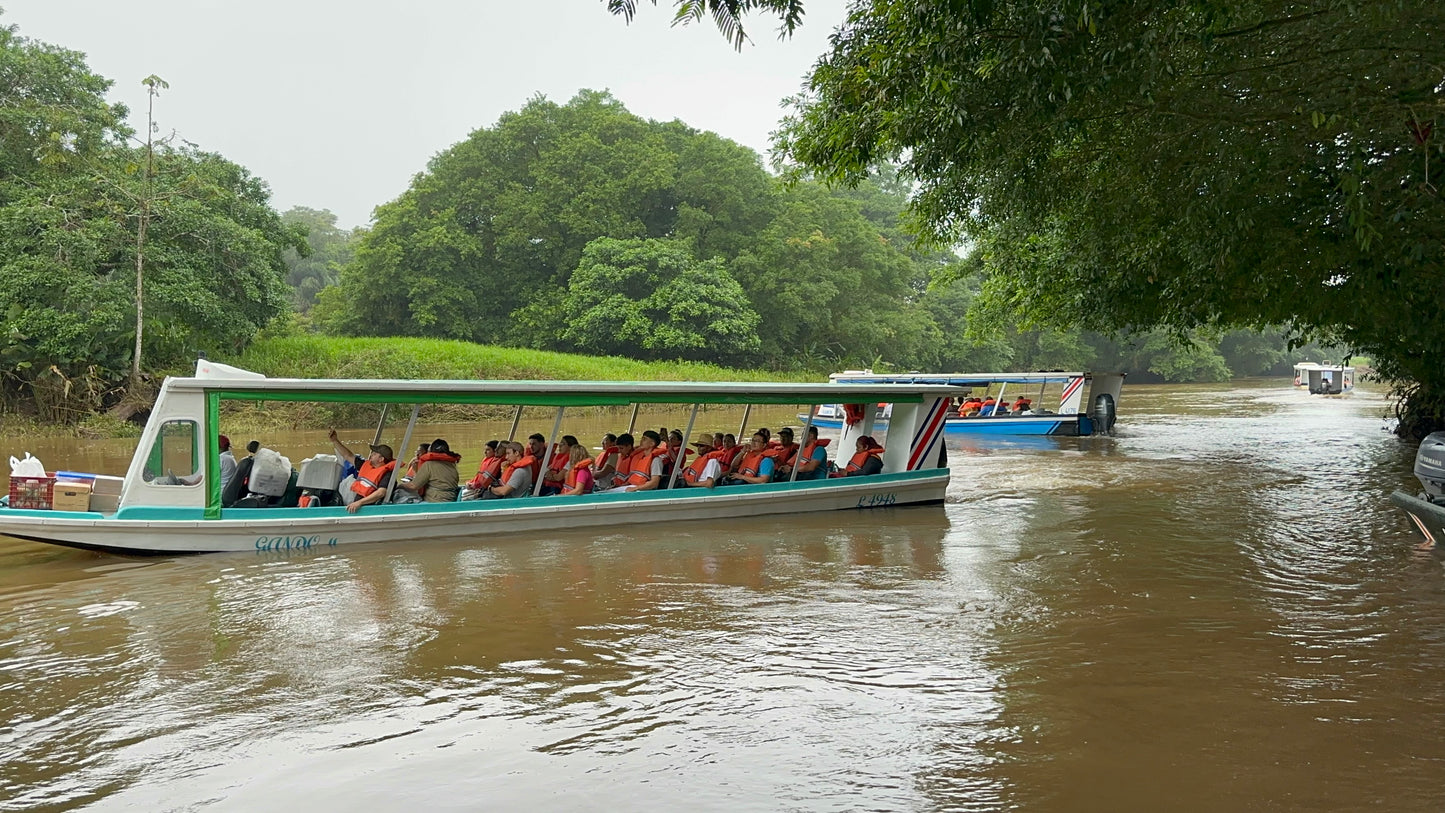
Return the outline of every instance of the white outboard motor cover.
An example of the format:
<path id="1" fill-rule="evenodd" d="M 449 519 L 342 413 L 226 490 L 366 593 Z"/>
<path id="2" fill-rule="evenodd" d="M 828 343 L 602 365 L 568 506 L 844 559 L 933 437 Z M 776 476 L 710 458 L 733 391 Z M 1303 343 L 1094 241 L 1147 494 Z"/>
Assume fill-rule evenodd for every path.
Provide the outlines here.
<path id="1" fill-rule="evenodd" d="M 335 454 L 318 454 L 302 461 L 299 471 L 297 486 L 304 489 L 332 491 L 336 490 L 341 478 L 342 464 Z"/>
<path id="2" fill-rule="evenodd" d="M 292 470 L 290 460 L 274 450 L 262 447 L 254 455 L 254 461 L 249 480 L 248 490 L 252 493 L 275 497 L 284 496 L 289 482 Z"/>
<path id="3" fill-rule="evenodd" d="M 1439 501 L 1445 496 L 1445 432 L 1434 432 L 1427 436 L 1420 444 L 1414 464 L 1414 473 L 1424 487 L 1427 495 L 1433 503 Z"/>

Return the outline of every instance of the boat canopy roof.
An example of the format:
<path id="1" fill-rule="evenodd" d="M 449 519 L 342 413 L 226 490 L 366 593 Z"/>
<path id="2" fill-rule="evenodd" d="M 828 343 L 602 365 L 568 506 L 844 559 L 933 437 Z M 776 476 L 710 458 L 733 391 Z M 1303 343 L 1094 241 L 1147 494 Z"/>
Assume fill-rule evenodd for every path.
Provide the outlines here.
<path id="1" fill-rule="evenodd" d="M 166 386 L 173 391 L 214 394 L 225 400 L 298 401 L 341 403 L 498 404 L 540 406 L 617 406 L 637 403 L 800 404 L 859 403 L 877 402 L 919 403 L 927 399 L 962 395 L 958 387 L 929 383 L 828 383 L 492 380 L 317 379 L 272 378 L 205 360 L 198 362 L 196 377 L 167 379 Z"/>
<path id="2" fill-rule="evenodd" d="M 1011 373 L 874 373 L 870 371 L 855 372 L 836 373 L 829 377 L 834 382 L 851 384 L 881 384 L 896 385 L 905 384 L 965 387 L 986 386 L 990 384 L 1035 384 L 1066 383 L 1079 378 L 1093 378 L 1094 372 L 1066 372 L 1058 371 Z"/>

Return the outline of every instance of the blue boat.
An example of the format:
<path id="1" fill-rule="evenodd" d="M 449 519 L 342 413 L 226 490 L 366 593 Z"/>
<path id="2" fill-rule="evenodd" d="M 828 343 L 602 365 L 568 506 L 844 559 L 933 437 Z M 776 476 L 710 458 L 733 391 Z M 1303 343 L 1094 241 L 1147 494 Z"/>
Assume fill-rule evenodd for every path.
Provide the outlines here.
<path id="1" fill-rule="evenodd" d="M 968 399 L 960 399 L 944 418 L 945 432 L 950 435 L 1055 435 L 1082 436 L 1112 432 L 1125 373 L 1058 372 L 950 374 L 914 373 L 874 373 L 870 371 L 850 371 L 829 376 L 834 383 L 871 385 L 888 384 L 928 384 L 970 388 L 979 399 L 991 397 L 997 405 L 1013 398 L 1018 407 L 1007 411 L 991 405 L 978 410 L 958 410 Z M 821 428 L 842 429 L 849 421 L 846 406 L 837 404 L 816 406 L 811 423 Z M 886 428 L 889 415 L 875 403 L 854 406 L 855 423 L 863 423 L 866 433 Z"/>

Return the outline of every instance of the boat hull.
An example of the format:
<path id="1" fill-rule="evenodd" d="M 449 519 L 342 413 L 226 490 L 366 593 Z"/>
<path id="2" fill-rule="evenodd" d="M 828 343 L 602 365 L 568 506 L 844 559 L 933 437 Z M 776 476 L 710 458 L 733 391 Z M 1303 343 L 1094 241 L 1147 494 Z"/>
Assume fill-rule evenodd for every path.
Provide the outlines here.
<path id="1" fill-rule="evenodd" d="M 1415 528 L 1425 537 L 1429 546 L 1437 546 L 1445 537 L 1445 506 L 1427 501 L 1419 496 L 1408 494 L 1402 491 L 1394 491 L 1391 497 L 1392 502 L 1405 510 Z"/>
<path id="2" fill-rule="evenodd" d="M 944 430 L 947 435 L 1050 435 L 1071 436 L 1092 434 L 1092 431 L 1082 431 L 1078 415 L 1024 415 L 994 417 L 950 418 L 945 421 Z M 843 429 L 843 421 L 839 419 L 814 417 L 812 424 L 822 429 Z M 879 419 L 874 426 L 880 431 L 886 430 L 888 421 Z M 807 415 L 800 415 L 799 419 L 806 420 Z"/>
<path id="3" fill-rule="evenodd" d="M 342 508 L 225 509 L 220 519 L 207 520 L 191 509 L 127 508 L 112 516 L 83 512 L 0 510 L 0 533 L 28 540 L 117 553 L 158 554 L 325 549 L 343 545 L 419 539 L 471 538 L 556 531 L 796 513 L 942 503 L 949 479 L 948 470 L 930 470 L 806 482 L 565 497 L 367 507 L 352 515 Z"/>

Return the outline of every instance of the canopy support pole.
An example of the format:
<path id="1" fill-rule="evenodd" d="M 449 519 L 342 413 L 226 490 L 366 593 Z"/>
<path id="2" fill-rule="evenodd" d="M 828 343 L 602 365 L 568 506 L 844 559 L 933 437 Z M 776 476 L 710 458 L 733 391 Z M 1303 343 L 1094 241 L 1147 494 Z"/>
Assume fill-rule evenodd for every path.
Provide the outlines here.
<path id="1" fill-rule="evenodd" d="M 750 403 L 745 405 L 742 421 L 741 421 L 736 438 L 739 445 L 744 445 L 744 433 L 750 417 L 752 405 Z"/>
<path id="2" fill-rule="evenodd" d="M 640 403 L 634 403 L 626 433 L 630 434 L 634 432 L 640 407 Z"/>
<path id="3" fill-rule="evenodd" d="M 805 424 L 802 430 L 802 434 L 798 451 L 795 455 L 792 467 L 791 475 L 789 481 L 791 483 L 796 482 L 800 466 L 803 461 L 802 452 L 805 447 L 809 431 L 812 426 L 812 421 L 813 417 L 812 408 L 810 408 Z"/>
<path id="4" fill-rule="evenodd" d="M 515 439 L 521 416 L 523 407 L 519 404 L 515 410 L 514 415 L 507 439 L 509 442 Z"/>
<path id="5" fill-rule="evenodd" d="M 533 487 L 533 496 L 540 496 L 545 473 L 549 470 L 550 456 L 555 454 L 554 447 L 563 418 L 565 407 L 558 407 L 552 430 L 547 442 L 546 450 L 542 465 Z"/>
<path id="6" fill-rule="evenodd" d="M 371 444 L 372 446 L 381 444 L 382 434 L 388 417 L 390 404 L 384 404 Z"/>
<path id="7" fill-rule="evenodd" d="M 683 434 L 683 442 L 677 452 L 677 457 L 671 473 L 671 478 L 665 487 L 670 488 L 674 486 L 681 471 L 687 455 L 687 439 L 691 436 L 700 405 L 695 403 L 692 408 L 686 429 Z"/>
<path id="8" fill-rule="evenodd" d="M 412 436 L 418 419 L 420 404 L 414 404 L 403 440 L 401 448 L 405 450 L 409 449 Z M 384 502 L 390 503 L 395 488 L 401 476 L 404 472 L 394 469 L 388 483 L 387 492 Z"/>

